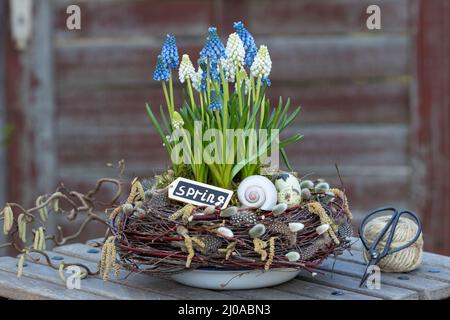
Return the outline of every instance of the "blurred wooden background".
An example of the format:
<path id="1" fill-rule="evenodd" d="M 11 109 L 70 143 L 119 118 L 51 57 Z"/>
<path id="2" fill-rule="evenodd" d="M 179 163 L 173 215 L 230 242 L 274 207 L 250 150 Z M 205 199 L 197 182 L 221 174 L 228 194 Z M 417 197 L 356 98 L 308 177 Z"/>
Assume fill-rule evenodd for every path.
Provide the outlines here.
<path id="1" fill-rule="evenodd" d="M 6 105 L 0 104 L 6 122 L 13 124 L 14 130 L 7 152 L 7 168 L 0 168 L 8 177 L 0 188 L 0 198 L 29 203 L 38 193 L 53 190 L 58 182 L 84 191 L 100 177 L 116 174 L 105 165 L 125 158 L 128 177 L 149 176 L 165 168 L 169 162 L 160 141 L 150 126 L 143 105 L 147 100 L 157 107 L 162 101 L 161 85 L 150 78 L 164 37 L 168 33 L 176 35 L 180 53 L 189 53 L 194 61 L 202 46 L 209 26 L 217 26 L 223 41 L 232 30 L 232 23 L 241 19 L 252 33 L 258 45 L 268 44 L 273 63 L 271 97 L 290 97 L 294 105 L 302 105 L 303 109 L 293 129 L 305 134 L 304 140 L 288 149 L 291 161 L 301 175 L 313 172 L 335 184 L 340 183 L 333 164 L 338 163 L 354 211 L 358 219 L 372 208 L 389 205 L 418 210 L 426 225 L 426 242 L 429 249 L 450 254 L 449 151 L 449 91 L 450 21 L 450 1 L 440 0 L 299 0 L 240 0 L 169 0 L 165 1 L 121 0 L 59 1 L 35 0 L 34 28 L 31 45 L 23 52 L 16 51 L 10 37 L 7 1 L 0 3 L 2 9 L 0 44 L 5 57 L 5 87 Z M 82 31 L 69 31 L 66 27 L 66 9 L 69 4 L 79 4 L 82 15 Z M 380 5 L 382 30 L 366 29 L 366 8 L 372 4 Z"/>

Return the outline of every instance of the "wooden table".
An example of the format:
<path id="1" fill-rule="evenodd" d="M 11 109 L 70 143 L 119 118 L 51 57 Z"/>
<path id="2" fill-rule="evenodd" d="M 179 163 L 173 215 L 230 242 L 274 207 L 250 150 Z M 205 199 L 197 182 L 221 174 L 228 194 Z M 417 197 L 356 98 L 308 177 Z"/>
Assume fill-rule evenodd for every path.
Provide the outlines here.
<path id="1" fill-rule="evenodd" d="M 197 289 L 180 285 L 172 281 L 141 274 L 133 274 L 124 280 L 124 276 L 128 274 L 123 272 L 118 279 L 112 276 L 106 283 L 98 277 L 89 277 L 81 282 L 81 290 L 70 290 L 66 288 L 57 271 L 40 262 L 35 263 L 27 261 L 20 279 L 16 277 L 18 259 L 11 257 L 0 257 L 0 297 L 15 299 L 195 299 L 203 300 L 208 299 L 226 300 L 247 299 L 278 299 L 293 300 L 326 299 L 342 299 L 346 300 L 357 299 L 371 300 L 384 299 L 445 299 L 450 297 L 450 257 L 424 252 L 424 260 L 419 269 L 406 274 L 397 274 L 381 273 L 381 289 L 359 288 L 359 281 L 365 267 L 362 256 L 361 243 L 357 242 L 353 245 L 352 254 L 348 252 L 338 257 L 333 267 L 334 258 L 329 258 L 317 270 L 317 276 L 313 277 L 304 271 L 294 280 L 275 287 L 255 290 L 217 291 Z M 54 248 L 49 254 L 56 265 L 61 261 L 82 263 L 96 271 L 101 249 L 95 246 L 99 240 L 93 240 L 85 244 L 77 243 Z"/>

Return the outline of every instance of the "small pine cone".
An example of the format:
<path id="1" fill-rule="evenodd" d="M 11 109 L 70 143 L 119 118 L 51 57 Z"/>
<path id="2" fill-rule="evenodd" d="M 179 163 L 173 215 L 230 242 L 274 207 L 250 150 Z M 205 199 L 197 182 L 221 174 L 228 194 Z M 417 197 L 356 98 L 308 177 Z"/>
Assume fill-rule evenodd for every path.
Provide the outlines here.
<path id="1" fill-rule="evenodd" d="M 205 245 L 203 248 L 194 243 L 194 248 L 198 251 L 205 255 L 208 255 L 213 254 L 218 252 L 223 243 L 223 241 L 221 238 L 210 235 L 207 235 L 199 238 Z"/>
<path id="2" fill-rule="evenodd" d="M 256 214 L 252 212 L 236 212 L 238 213 L 232 215 L 230 219 L 231 224 L 235 225 L 248 224 L 256 224 L 257 220 L 256 218 Z"/>
<path id="3" fill-rule="evenodd" d="M 283 235 L 288 240 L 289 246 L 290 247 L 294 246 L 296 244 L 297 238 L 297 233 L 291 231 L 286 223 L 278 222 L 280 221 L 275 221 L 269 226 L 269 230 L 275 233 L 277 233 Z"/>
<path id="4" fill-rule="evenodd" d="M 338 229 L 338 234 L 340 238 L 344 239 L 349 238 L 353 236 L 353 230 L 351 224 L 347 222 L 345 222 L 341 224 Z"/>
<path id="5" fill-rule="evenodd" d="M 163 189 L 163 190 L 152 191 L 152 196 L 148 203 L 148 206 L 151 207 L 165 207 L 169 205 L 169 199 L 167 189 Z"/>

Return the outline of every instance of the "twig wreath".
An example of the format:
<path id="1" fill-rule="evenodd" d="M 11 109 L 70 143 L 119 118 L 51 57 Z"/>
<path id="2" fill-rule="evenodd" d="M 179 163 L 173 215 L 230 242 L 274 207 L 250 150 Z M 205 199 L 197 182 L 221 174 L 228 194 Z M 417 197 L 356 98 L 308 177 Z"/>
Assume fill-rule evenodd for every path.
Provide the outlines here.
<path id="1" fill-rule="evenodd" d="M 147 113 L 172 161 L 168 170 L 150 179 L 133 179 L 130 191 L 124 194 L 121 179 L 104 178 L 96 182 L 95 188 L 85 194 L 60 187 L 52 194 L 40 196 L 33 208 L 27 209 L 16 203 L 8 203 L 1 213 L 5 234 L 12 240 L 1 246 L 11 246 L 20 253 L 18 272 L 19 277 L 26 257 L 35 259 L 34 252 L 43 255 L 50 266 L 61 271 L 69 265 L 53 265 L 45 251 L 47 241 L 61 245 L 79 236 L 89 222 L 98 221 L 107 226 L 98 270 L 90 270 L 84 265 L 85 275 L 100 274 L 106 281 L 113 271 L 117 272 L 122 268 L 132 271 L 168 275 L 196 268 L 209 268 L 233 270 L 288 268 L 311 270 L 331 254 L 339 254 L 350 246 L 352 216 L 344 190 L 330 187 L 323 179 L 312 180 L 298 177 L 289 164 L 285 148 L 301 139 L 302 135 L 297 133 L 281 140 L 278 135 L 290 127 L 299 113 L 300 107 L 291 112 L 289 98 L 285 104 L 281 97 L 274 108 L 266 96 L 272 64 L 267 46 L 257 48 L 254 39 L 241 22 L 236 22 L 225 47 L 218 36 L 216 28 L 209 28 L 205 45 L 201 51 L 196 71 L 188 55 L 183 55 L 180 64 L 175 36 L 168 35 L 157 60 L 153 78 L 161 82 L 168 110 L 161 106 L 158 118 L 147 103 Z M 234 192 L 229 205 L 202 205 L 184 202 L 169 196 L 174 182 L 179 177 Z M 66 216 L 70 222 L 82 214 L 85 218 L 78 231 L 71 235 L 64 235 L 60 226 L 56 235 L 50 235 L 46 228 L 49 212 Z M 175 107 L 172 71 L 177 69 L 180 82 L 186 85 L 184 100 L 179 109 Z M 95 197 L 105 185 L 115 185 L 116 191 L 106 209 Z M 290 172 L 284 172 L 272 166 L 273 156 L 280 154 Z M 208 140 L 198 134 L 205 130 L 213 132 Z M 124 169 L 124 162 L 119 162 L 121 174 Z M 108 215 L 103 218 L 102 209 Z"/>

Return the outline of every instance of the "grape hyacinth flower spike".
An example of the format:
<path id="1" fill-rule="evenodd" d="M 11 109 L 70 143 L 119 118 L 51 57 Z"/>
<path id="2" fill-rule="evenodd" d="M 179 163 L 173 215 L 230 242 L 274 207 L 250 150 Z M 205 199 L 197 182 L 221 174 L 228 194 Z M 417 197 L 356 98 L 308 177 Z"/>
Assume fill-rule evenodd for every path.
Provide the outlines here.
<path id="1" fill-rule="evenodd" d="M 217 33 L 217 28 L 211 26 L 208 30 L 209 35 L 207 37 L 205 45 L 200 52 L 200 59 L 205 60 L 210 66 L 211 79 L 216 80 L 221 76 L 218 72 L 218 67 L 221 58 L 226 58 L 225 48 L 222 43 Z"/>
<path id="2" fill-rule="evenodd" d="M 245 64 L 250 67 L 252 64 L 257 53 L 257 48 L 253 37 L 249 31 L 245 28 L 243 23 L 240 21 L 234 23 L 234 28 L 237 34 L 240 38 L 243 43 L 245 51 Z"/>
<path id="3" fill-rule="evenodd" d="M 165 64 L 173 70 L 177 68 L 179 62 L 179 58 L 178 51 L 176 43 L 176 38 L 172 35 L 167 35 L 167 36 L 162 48 L 161 53 L 162 58 Z"/>
<path id="4" fill-rule="evenodd" d="M 189 80 L 193 81 L 195 76 L 195 70 L 191 61 L 188 54 L 183 54 L 179 69 L 179 79 L 181 83 L 183 83 L 187 80 L 189 79 Z"/>
<path id="5" fill-rule="evenodd" d="M 208 107 L 209 110 L 216 111 L 222 109 L 223 105 L 222 100 L 215 90 L 211 90 L 211 99 L 210 104 Z"/>
<path id="6" fill-rule="evenodd" d="M 267 78 L 269 75 L 271 71 L 272 64 L 270 56 L 267 47 L 263 45 L 261 45 L 253 62 L 250 69 L 251 71 L 251 75 L 256 78 Z"/>
<path id="7" fill-rule="evenodd" d="M 236 33 L 231 33 L 228 39 L 226 48 L 225 52 L 227 57 L 226 61 L 227 71 L 229 73 L 228 77 L 229 81 L 233 82 L 237 68 L 241 68 L 244 64 L 245 54 L 244 44 Z"/>
<path id="8" fill-rule="evenodd" d="M 155 68 L 153 75 L 153 79 L 156 81 L 168 81 L 169 79 L 169 71 L 167 65 L 165 64 L 161 55 L 159 55 L 157 59 L 156 65 Z"/>

